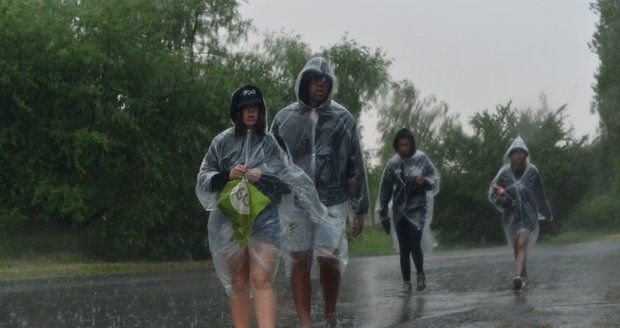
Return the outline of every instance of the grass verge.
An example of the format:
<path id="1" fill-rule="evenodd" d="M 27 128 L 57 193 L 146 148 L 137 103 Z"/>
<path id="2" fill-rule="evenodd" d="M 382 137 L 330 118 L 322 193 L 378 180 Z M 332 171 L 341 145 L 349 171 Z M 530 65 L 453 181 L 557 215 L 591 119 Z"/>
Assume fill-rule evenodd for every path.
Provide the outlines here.
<path id="1" fill-rule="evenodd" d="M 391 236 L 386 234 L 381 225 L 376 224 L 365 228 L 362 234 L 355 238 L 349 237 L 349 254 L 351 257 L 368 256 L 374 256 L 395 254 L 392 238 Z"/>
<path id="2" fill-rule="evenodd" d="M 598 231 L 566 231 L 554 236 L 546 236 L 539 242 L 544 245 L 547 244 L 553 245 L 558 244 L 562 244 L 577 243 L 586 242 L 598 240 L 620 240 L 620 232 L 616 232 L 604 231 L 606 232 Z"/>
<path id="3" fill-rule="evenodd" d="M 0 280 L 13 280 L 62 277 L 102 275 L 129 273 L 139 273 L 206 268 L 212 266 L 210 261 L 149 262 L 144 261 L 132 262 L 110 262 L 100 261 L 89 257 L 80 250 L 78 237 L 70 233 L 54 231 L 15 235 L 0 239 Z"/>
<path id="4" fill-rule="evenodd" d="M 212 263 L 208 261 L 150 262 L 143 261 L 135 262 L 107 262 L 96 260 L 85 255 L 80 250 L 78 238 L 70 233 L 58 232 L 44 232 L 22 235 L 18 235 L 0 239 L 0 281 L 43 278 L 121 274 L 126 273 L 141 273 L 177 270 L 203 269 L 212 267 Z M 395 253 L 391 236 L 385 234 L 381 225 L 374 225 L 365 228 L 364 232 L 356 238 L 349 238 L 349 253 L 351 257 L 391 255 Z M 586 242 L 597 240 L 620 240 L 620 232 L 593 232 L 567 231 L 555 236 L 547 236 L 538 242 L 542 245 L 553 245 Z M 475 248 L 462 245 L 454 245 L 450 246 L 440 245 L 439 251 L 460 250 Z"/>

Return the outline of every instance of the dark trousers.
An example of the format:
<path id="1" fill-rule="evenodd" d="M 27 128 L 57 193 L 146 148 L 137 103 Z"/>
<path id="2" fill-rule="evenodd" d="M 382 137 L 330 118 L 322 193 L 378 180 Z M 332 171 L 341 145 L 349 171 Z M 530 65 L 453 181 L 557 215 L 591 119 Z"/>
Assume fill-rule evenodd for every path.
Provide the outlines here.
<path id="1" fill-rule="evenodd" d="M 395 228 L 399 244 L 401 272 L 403 277 L 403 281 L 411 281 L 411 262 L 410 257 L 412 257 L 417 272 L 419 273 L 423 272 L 423 255 L 421 245 L 422 230 L 420 230 L 406 218 L 404 216 L 398 223 Z"/>

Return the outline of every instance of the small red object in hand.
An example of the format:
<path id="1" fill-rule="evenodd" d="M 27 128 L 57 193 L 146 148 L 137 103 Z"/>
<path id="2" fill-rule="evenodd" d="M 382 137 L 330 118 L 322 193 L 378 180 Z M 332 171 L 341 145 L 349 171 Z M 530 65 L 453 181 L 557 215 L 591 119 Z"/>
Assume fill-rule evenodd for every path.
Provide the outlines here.
<path id="1" fill-rule="evenodd" d="M 500 196 L 504 196 L 505 192 L 505 189 L 503 187 L 499 187 L 497 188 L 497 192 Z"/>

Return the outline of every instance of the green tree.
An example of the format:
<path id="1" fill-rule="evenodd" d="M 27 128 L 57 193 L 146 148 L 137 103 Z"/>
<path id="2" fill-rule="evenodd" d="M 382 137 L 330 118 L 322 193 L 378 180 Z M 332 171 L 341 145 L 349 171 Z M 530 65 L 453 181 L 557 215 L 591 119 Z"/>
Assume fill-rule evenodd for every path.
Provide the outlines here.
<path id="1" fill-rule="evenodd" d="M 357 120 L 363 110 L 370 109 L 379 95 L 383 92 L 389 80 L 389 76 L 388 69 L 391 64 L 391 60 L 387 56 L 381 48 L 373 49 L 363 45 L 345 35 L 340 42 L 330 47 L 323 49 L 320 53 L 325 57 L 333 64 L 335 73 L 338 80 L 338 89 L 336 100 L 347 108 Z"/>
<path id="2" fill-rule="evenodd" d="M 608 230 L 616 230 L 620 228 L 620 176 L 620 47 L 620 2 L 612 0 L 599 0 L 592 4 L 592 9 L 599 14 L 600 19 L 592 41 L 590 45 L 592 50 L 598 54 L 600 62 L 598 70 L 595 75 L 596 81 L 594 88 L 595 93 L 592 110 L 599 114 L 601 135 L 590 145 L 591 157 L 591 162 L 594 168 L 593 183 L 588 197 L 584 199 L 574 212 L 570 216 L 569 229 Z"/>
<path id="3" fill-rule="evenodd" d="M 193 196 L 196 170 L 211 138 L 228 124 L 227 101 L 231 91 L 241 82 L 229 76 L 239 77 L 227 64 L 226 44 L 244 35 L 248 23 L 239 17 L 236 1 L 187 1 L 167 2 L 153 1 L 59 2 L 30 0 L 15 2 L 3 1 L 1 5 L 0 40 L 0 121 L 2 125 L 0 150 L 2 197 L 1 224 L 4 231 L 28 231 L 53 226 L 72 229 L 82 234 L 93 252 L 108 258 L 135 257 L 170 258 L 190 255 L 203 256 L 204 213 Z"/>
<path id="4" fill-rule="evenodd" d="M 442 125 L 448 120 L 448 105 L 444 102 L 440 102 L 433 96 L 422 97 L 420 92 L 410 80 L 403 80 L 396 82 L 389 82 L 389 91 L 384 94 L 381 101 L 378 106 L 379 122 L 378 120 L 377 128 L 381 135 L 381 140 L 382 147 L 379 151 L 380 162 L 385 163 L 394 154 L 394 150 L 392 146 L 392 141 L 398 130 L 405 127 L 411 130 L 416 139 L 417 146 L 428 147 L 441 142 L 441 136 L 439 133 Z"/>
<path id="5" fill-rule="evenodd" d="M 598 54 L 600 63 L 596 76 L 596 82 L 594 88 L 595 93 L 593 108 L 599 114 L 602 137 L 600 141 L 603 149 L 601 179 L 602 183 L 596 187 L 606 189 L 612 192 L 609 196 L 616 204 L 620 204 L 620 2 L 613 0 L 599 0 L 592 4 L 592 9 L 599 14 L 600 19 L 591 44 L 591 49 Z M 620 211 L 620 206 L 615 208 Z"/>
<path id="6" fill-rule="evenodd" d="M 388 84 L 389 78 L 388 70 L 391 62 L 380 48 L 372 49 L 354 40 L 350 39 L 345 35 L 338 43 L 321 49 L 318 54 L 325 57 L 333 66 L 338 81 L 335 99 L 346 107 L 357 120 L 363 110 L 367 110 L 373 107 L 376 101 Z M 295 82 L 299 73 L 303 68 L 306 62 L 314 55 L 309 45 L 301 40 L 301 35 L 283 33 L 269 33 L 262 44 L 256 51 L 259 54 L 252 59 L 256 61 L 262 61 L 266 70 L 271 72 L 278 90 L 283 86 L 287 86 L 284 92 L 270 97 L 278 107 L 273 107 L 277 110 L 296 100 L 294 89 Z"/>

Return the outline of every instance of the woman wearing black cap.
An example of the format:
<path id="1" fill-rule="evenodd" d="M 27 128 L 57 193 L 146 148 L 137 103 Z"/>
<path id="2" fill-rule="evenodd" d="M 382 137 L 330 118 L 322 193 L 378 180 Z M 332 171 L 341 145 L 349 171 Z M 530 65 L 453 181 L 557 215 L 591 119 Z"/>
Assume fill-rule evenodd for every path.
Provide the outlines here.
<path id="1" fill-rule="evenodd" d="M 388 233 L 392 231 L 396 233 L 400 255 L 400 263 L 405 291 L 411 290 L 411 270 L 410 257 L 412 257 L 417 271 L 417 291 L 425 291 L 426 283 L 423 265 L 423 245 L 429 245 L 428 249 L 432 249 L 434 241 L 430 231 L 430 225 L 432 217 L 434 196 L 439 192 L 439 174 L 435 167 L 424 153 L 416 149 L 415 139 L 409 129 L 401 129 L 396 135 L 393 142 L 393 146 L 396 153 L 387 163 L 383 173 L 379 194 L 376 207 L 382 223 Z"/>
<path id="2" fill-rule="evenodd" d="M 520 135 L 513 142 L 504 155 L 504 165 L 499 171 L 491 183 L 489 190 L 489 200 L 502 214 L 502 221 L 507 241 L 514 251 L 516 274 L 513 280 L 513 290 L 519 290 L 525 286 L 527 274 L 526 266 L 527 248 L 534 245 L 538 237 L 539 231 L 539 225 L 538 221 L 544 219 L 552 220 L 552 213 L 546 197 L 541 177 L 537 167 L 530 162 L 529 150 Z"/>
<path id="3" fill-rule="evenodd" d="M 293 165 L 283 147 L 266 129 L 266 113 L 265 104 L 261 91 L 255 86 L 247 85 L 235 91 L 232 97 L 230 113 L 233 126 L 218 134 L 213 140 L 204 158 L 197 178 L 196 193 L 201 203 L 210 214 L 208 225 L 209 246 L 218 276 L 230 297 L 229 302 L 235 327 L 247 327 L 249 322 L 250 289 L 254 298 L 254 308 L 259 327 L 275 327 L 275 294 L 272 287 L 272 282 L 277 266 L 280 250 L 280 233 L 279 210 L 286 194 L 295 198 L 295 205 L 319 218 L 327 218 L 326 210 L 321 204 L 311 179 L 300 169 Z M 259 213 L 253 222 L 248 243 L 235 239 L 231 222 L 216 206 L 220 192 L 229 181 L 244 178 L 270 199 L 270 204 Z"/>

